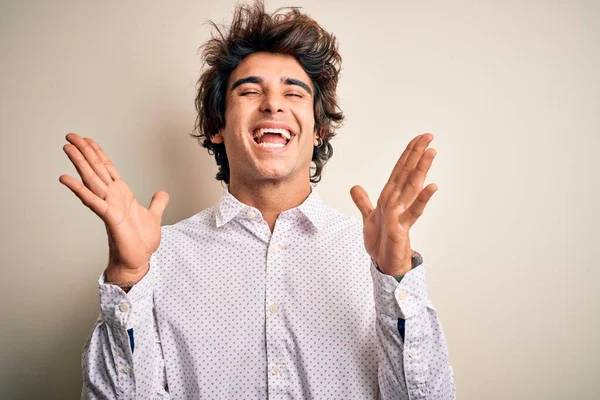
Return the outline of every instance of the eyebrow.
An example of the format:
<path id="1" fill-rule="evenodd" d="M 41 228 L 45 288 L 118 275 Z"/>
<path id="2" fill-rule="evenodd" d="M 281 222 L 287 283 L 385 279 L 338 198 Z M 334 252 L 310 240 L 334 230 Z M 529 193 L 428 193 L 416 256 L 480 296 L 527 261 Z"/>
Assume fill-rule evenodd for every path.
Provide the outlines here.
<path id="1" fill-rule="evenodd" d="M 311 95 L 313 94 L 311 88 L 304 82 L 294 78 L 286 77 L 282 77 L 281 80 L 282 83 L 288 85 L 295 85 L 301 87 Z M 236 81 L 232 84 L 231 91 L 243 84 L 249 83 L 253 83 L 260 84 L 264 82 L 264 80 L 257 76 L 249 76 L 240 79 Z"/>
<path id="2" fill-rule="evenodd" d="M 299 86 L 309 93 L 311 95 L 313 94 L 312 91 L 309 86 L 305 83 L 299 80 L 292 78 L 286 77 L 282 77 L 281 81 L 285 84 L 290 85 L 295 85 Z"/>
<path id="3" fill-rule="evenodd" d="M 243 78 L 242 78 L 233 83 L 231 90 L 232 91 L 239 86 L 248 83 L 255 83 L 260 84 L 258 83 L 263 83 L 263 79 L 259 77 L 255 76 L 251 76 Z"/>

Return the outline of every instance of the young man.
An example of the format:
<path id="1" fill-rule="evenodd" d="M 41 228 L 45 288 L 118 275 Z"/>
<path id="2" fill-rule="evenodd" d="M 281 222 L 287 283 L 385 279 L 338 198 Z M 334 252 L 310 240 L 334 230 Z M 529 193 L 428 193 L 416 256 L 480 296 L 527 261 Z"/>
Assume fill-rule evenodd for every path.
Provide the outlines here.
<path id="1" fill-rule="evenodd" d="M 67 174 L 59 179 L 106 223 L 110 250 L 109 265 L 100 279 L 101 313 L 83 353 L 83 398 L 152 398 L 293 399 L 311 398 L 360 399 L 454 399 L 455 390 L 446 341 L 434 308 L 428 299 L 422 258 L 410 248 L 409 231 L 436 190 L 434 183 L 422 188 L 436 151 L 427 147 L 434 137 L 430 134 L 418 135 L 407 145 L 374 209 L 363 188 L 354 187 L 350 194 L 363 215 L 363 224 L 325 206 L 312 187 L 332 153 L 330 140 L 342 119 L 335 94 L 341 60 L 335 39 L 310 18 L 293 9 L 285 13 L 267 14 L 261 5 L 237 7 L 231 29 L 212 38 L 203 49 L 208 67 L 202 75 L 197 99 L 199 140 L 218 161 L 218 178 L 228 184 L 218 204 L 172 226 L 160 226 L 168 195 L 161 190 L 154 195 L 148 210 L 139 204 L 97 142 L 69 133 L 64 149 L 82 177 L 83 184 Z"/>

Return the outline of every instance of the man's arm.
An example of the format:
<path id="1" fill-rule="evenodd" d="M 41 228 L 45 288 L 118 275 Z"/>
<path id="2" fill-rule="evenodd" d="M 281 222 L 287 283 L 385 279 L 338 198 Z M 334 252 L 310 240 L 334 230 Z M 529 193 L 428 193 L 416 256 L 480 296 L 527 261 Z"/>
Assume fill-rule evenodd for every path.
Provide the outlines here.
<path id="1" fill-rule="evenodd" d="M 90 138 L 83 138 L 73 132 L 65 137 L 71 143 L 64 145 L 63 149 L 81 177 L 81 181 L 65 173 L 59 177 L 59 181 L 70 189 L 88 208 L 102 219 L 107 230 L 109 249 L 109 264 L 105 274 L 113 282 L 119 282 L 119 286 L 134 286 L 127 294 L 117 285 L 104 284 L 104 275 L 100 280 L 101 314 L 85 347 L 82 362 L 84 384 L 81 397 L 86 398 L 132 399 L 152 392 L 155 383 L 154 372 L 158 362 L 156 332 L 152 311 L 152 287 L 149 275 L 149 260 L 160 244 L 162 215 L 169 201 L 168 193 L 161 191 L 156 192 L 147 209 L 139 203 L 112 162 L 97 143 Z"/>
<path id="2" fill-rule="evenodd" d="M 413 269 L 412 262 L 412 253 L 409 231 L 424 211 L 427 204 L 437 190 L 437 185 L 431 183 L 424 188 L 424 181 L 436 154 L 436 150 L 427 148 L 433 139 L 433 134 L 426 133 L 411 140 L 396 164 L 374 208 L 364 188 L 355 185 L 351 190 L 352 199 L 362 214 L 364 245 L 372 260 L 371 271 L 373 276 L 377 317 L 377 330 L 379 341 L 379 383 L 382 398 L 426 399 L 453 399 L 455 395 L 452 370 L 448 361 L 448 349 L 436 312 L 427 297 L 424 269 L 422 265 Z M 404 275 L 400 284 L 393 276 Z"/>
<path id="3" fill-rule="evenodd" d="M 121 288 L 104 282 L 104 275 L 99 279 L 101 313 L 88 340 L 85 344 L 82 359 L 82 370 L 83 376 L 82 399 L 139 399 L 143 398 L 162 399 L 170 398 L 165 388 L 166 382 L 163 359 L 153 311 L 151 272 L 149 273 L 126 294 Z"/>
<path id="4" fill-rule="evenodd" d="M 379 359 L 378 377 L 381 399 L 431 399 L 448 400 L 455 399 L 455 388 L 453 372 L 449 359 L 447 343 L 436 311 L 428 298 L 424 266 L 420 265 L 408 272 L 399 283 L 391 276 L 382 274 L 373 263 L 371 270 L 374 283 L 374 291 L 377 319 L 377 331 Z"/>

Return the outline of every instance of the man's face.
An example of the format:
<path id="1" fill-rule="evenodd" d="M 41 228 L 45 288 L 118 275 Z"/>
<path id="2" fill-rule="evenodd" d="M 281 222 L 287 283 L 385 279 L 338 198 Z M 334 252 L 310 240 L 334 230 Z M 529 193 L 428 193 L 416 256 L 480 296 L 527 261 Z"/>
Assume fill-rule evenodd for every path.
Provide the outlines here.
<path id="1" fill-rule="evenodd" d="M 246 57 L 231 74 L 228 84 L 226 95 L 225 127 L 216 135 L 211 138 L 213 143 L 225 143 L 232 181 L 242 180 L 247 181 L 309 182 L 309 171 L 316 134 L 314 130 L 314 88 L 310 79 L 295 58 L 287 55 L 258 52 Z"/>

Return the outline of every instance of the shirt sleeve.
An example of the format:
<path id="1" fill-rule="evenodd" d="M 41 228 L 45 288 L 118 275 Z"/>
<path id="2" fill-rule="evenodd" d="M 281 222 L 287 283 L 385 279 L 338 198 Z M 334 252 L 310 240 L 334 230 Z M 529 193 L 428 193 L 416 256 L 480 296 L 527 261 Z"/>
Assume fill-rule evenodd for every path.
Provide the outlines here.
<path id="1" fill-rule="evenodd" d="M 162 351 L 153 310 L 153 295 L 152 274 L 150 270 L 146 276 L 126 293 L 117 286 L 104 283 L 104 273 L 99 280 L 100 304 L 101 312 L 83 349 L 82 364 L 83 385 L 81 399 L 137 399 L 141 398 L 170 399 L 166 389 L 166 381 Z"/>
<path id="2" fill-rule="evenodd" d="M 379 360 L 378 377 L 380 393 L 380 399 L 433 400 L 455 400 L 454 374 L 449 361 L 448 346 L 436 311 L 428 297 L 423 263 L 409 271 L 399 282 L 391 276 L 381 273 L 372 261 L 371 269 L 374 285 L 374 293 L 377 318 L 377 331 Z"/>

